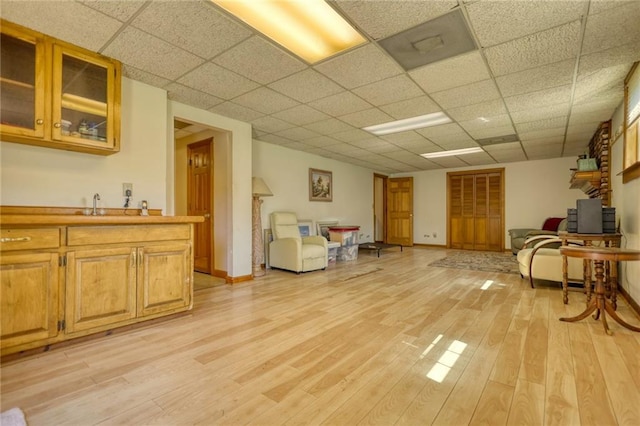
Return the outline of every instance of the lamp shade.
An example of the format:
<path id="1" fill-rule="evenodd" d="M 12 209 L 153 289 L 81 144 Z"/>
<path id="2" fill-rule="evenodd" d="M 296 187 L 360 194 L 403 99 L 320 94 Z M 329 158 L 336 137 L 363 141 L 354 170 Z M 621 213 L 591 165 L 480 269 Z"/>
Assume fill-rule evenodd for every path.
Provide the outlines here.
<path id="1" fill-rule="evenodd" d="M 252 195 L 257 196 L 273 196 L 273 194 L 262 178 L 258 177 L 252 177 Z"/>

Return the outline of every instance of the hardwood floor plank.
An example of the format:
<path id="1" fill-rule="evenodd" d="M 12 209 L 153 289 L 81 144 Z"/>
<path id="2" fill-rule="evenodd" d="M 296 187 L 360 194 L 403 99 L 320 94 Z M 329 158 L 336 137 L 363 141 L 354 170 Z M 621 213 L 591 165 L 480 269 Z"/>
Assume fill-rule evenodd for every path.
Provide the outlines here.
<path id="1" fill-rule="evenodd" d="M 584 294 L 572 292 L 569 305 L 564 305 L 558 284 L 539 283 L 534 290 L 519 275 L 436 267 L 428 265 L 449 252 L 442 248 L 407 248 L 403 250 L 331 265 L 327 270 L 298 275 L 272 269 L 262 278 L 233 285 L 217 285 L 196 291 L 193 312 L 143 327 L 117 331 L 110 335 L 3 362 L 0 373 L 0 404 L 4 407 L 18 406 L 25 412 L 29 426 L 105 424 L 168 425 L 206 424 L 315 425 L 395 424 L 400 425 L 530 424 L 539 425 L 604 425 L 640 423 L 640 336 L 612 323 L 613 336 L 604 335 L 601 322 L 590 318 L 574 323 L 559 322 L 559 317 L 576 315 L 584 309 Z M 632 317 L 628 303 L 619 298 L 619 311 L 628 318 Z"/>

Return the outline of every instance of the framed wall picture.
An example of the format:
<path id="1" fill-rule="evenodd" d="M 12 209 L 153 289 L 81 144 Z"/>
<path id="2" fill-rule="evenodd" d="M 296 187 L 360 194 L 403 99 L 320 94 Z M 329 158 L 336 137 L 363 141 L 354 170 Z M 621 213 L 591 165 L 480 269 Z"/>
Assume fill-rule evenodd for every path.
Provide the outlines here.
<path id="1" fill-rule="evenodd" d="M 315 234 L 313 226 L 313 222 L 310 220 L 298 220 L 298 225 L 301 237 L 310 236 L 316 235 Z"/>
<path id="2" fill-rule="evenodd" d="M 332 176 L 332 172 L 328 171 L 309 168 L 309 201 L 326 201 L 331 202 L 333 192 L 332 187 L 333 183 Z"/>
<path id="3" fill-rule="evenodd" d="M 317 221 L 316 223 L 317 231 L 317 235 L 322 236 L 324 236 L 328 241 L 329 239 L 329 227 L 338 225 L 338 221 Z"/>

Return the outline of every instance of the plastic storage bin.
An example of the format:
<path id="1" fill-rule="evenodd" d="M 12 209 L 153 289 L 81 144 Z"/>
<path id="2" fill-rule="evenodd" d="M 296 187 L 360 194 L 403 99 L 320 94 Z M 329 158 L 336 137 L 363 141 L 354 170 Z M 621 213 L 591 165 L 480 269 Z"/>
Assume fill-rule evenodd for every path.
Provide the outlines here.
<path id="1" fill-rule="evenodd" d="M 358 235 L 360 227 L 358 226 L 333 226 L 328 228 L 331 243 L 339 243 L 340 245 L 337 250 L 337 261 L 349 261 L 357 259 L 358 251 Z"/>
<path id="2" fill-rule="evenodd" d="M 340 248 L 340 243 L 334 242 L 328 242 L 328 262 L 331 263 L 335 263 L 337 259 L 338 252 L 339 246 Z"/>

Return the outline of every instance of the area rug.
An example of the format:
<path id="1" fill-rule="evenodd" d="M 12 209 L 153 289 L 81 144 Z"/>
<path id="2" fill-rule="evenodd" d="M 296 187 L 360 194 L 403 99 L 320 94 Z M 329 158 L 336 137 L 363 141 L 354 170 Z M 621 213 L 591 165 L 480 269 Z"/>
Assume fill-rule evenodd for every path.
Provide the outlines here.
<path id="1" fill-rule="evenodd" d="M 470 251 L 455 251 L 449 253 L 443 258 L 430 263 L 429 266 L 483 271 L 490 272 L 495 272 L 519 274 L 518 262 L 514 254 L 508 253 Z"/>
<path id="2" fill-rule="evenodd" d="M 27 424 L 24 414 L 19 408 L 12 408 L 0 414 L 0 425 L 5 426 L 26 426 Z"/>

